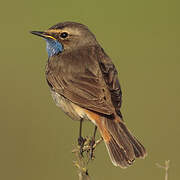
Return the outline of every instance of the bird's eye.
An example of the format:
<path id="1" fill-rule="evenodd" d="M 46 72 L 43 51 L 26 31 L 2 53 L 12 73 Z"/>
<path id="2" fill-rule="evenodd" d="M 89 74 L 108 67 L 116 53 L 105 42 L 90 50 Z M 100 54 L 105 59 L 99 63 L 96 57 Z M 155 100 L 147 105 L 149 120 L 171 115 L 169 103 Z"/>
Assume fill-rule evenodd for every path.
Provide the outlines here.
<path id="1" fill-rule="evenodd" d="M 66 32 L 62 32 L 60 35 L 61 38 L 66 38 L 68 35 L 68 33 Z"/>

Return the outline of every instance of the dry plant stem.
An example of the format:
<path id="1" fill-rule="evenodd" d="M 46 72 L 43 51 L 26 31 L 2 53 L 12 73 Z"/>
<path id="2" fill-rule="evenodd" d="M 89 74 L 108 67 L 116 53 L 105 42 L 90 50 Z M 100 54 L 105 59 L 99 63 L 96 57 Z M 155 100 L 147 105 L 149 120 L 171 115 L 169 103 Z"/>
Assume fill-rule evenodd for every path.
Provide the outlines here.
<path id="1" fill-rule="evenodd" d="M 89 175 L 87 175 L 85 174 L 80 172 L 78 175 L 79 175 L 79 180 L 90 180 L 90 179 Z"/>
<path id="2" fill-rule="evenodd" d="M 80 153 L 76 152 L 76 156 L 77 160 L 74 162 L 76 167 L 78 168 L 78 172 L 79 180 L 90 180 L 90 177 L 88 173 L 85 161 L 84 162 L 82 155 L 81 157 Z"/>
<path id="3" fill-rule="evenodd" d="M 83 148 L 83 157 L 80 152 L 80 147 L 78 146 L 74 148 L 72 152 L 75 153 L 76 159 L 74 162 L 74 164 L 78 170 L 78 172 L 79 180 L 89 180 L 91 179 L 89 175 L 87 167 L 89 162 L 91 161 L 90 156 L 90 152 L 91 148 L 90 144 L 91 138 L 86 138 L 86 141 Z M 94 145 L 93 148 L 95 152 L 95 150 L 96 146 L 102 141 L 102 137 L 101 139 L 97 140 Z M 94 159 L 93 157 L 92 161 Z"/>
<path id="4" fill-rule="evenodd" d="M 166 160 L 165 162 L 165 166 L 159 165 L 161 164 L 156 163 L 157 167 L 164 169 L 165 169 L 165 180 L 168 180 L 168 172 L 170 160 Z"/>

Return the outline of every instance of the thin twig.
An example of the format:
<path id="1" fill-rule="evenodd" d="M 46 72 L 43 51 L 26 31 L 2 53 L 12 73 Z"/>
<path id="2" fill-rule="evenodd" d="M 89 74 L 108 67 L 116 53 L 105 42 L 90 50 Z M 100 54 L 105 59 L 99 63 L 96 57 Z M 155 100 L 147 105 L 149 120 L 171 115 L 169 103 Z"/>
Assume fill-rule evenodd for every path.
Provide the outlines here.
<path id="1" fill-rule="evenodd" d="M 165 162 L 165 166 L 159 165 L 161 164 L 156 163 L 156 166 L 160 168 L 165 169 L 165 180 L 168 180 L 168 172 L 170 161 L 171 160 L 166 160 Z"/>
<path id="2" fill-rule="evenodd" d="M 83 157 L 82 154 L 80 152 L 80 148 L 79 144 L 78 146 L 74 148 L 72 152 L 75 154 L 76 158 L 76 160 L 74 162 L 75 167 L 79 170 L 78 171 L 79 180 L 90 180 L 90 176 L 89 175 L 87 166 L 92 159 L 93 161 L 95 157 L 94 156 L 91 160 L 90 156 L 90 152 L 91 148 L 90 144 L 91 138 L 88 138 L 87 136 L 85 143 L 84 142 L 83 153 Z M 97 140 L 93 146 L 94 151 L 97 146 L 102 140 L 102 138 L 98 139 L 100 140 Z"/>

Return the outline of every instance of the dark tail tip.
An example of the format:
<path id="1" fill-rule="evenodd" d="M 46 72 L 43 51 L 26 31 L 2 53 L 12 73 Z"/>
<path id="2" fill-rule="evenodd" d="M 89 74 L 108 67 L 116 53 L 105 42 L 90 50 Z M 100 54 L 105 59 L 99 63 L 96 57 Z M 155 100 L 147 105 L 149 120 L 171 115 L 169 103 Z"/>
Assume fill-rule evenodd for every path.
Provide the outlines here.
<path id="1" fill-rule="evenodd" d="M 125 168 L 129 166 L 134 162 L 135 158 L 144 158 L 146 155 L 146 151 L 143 145 L 133 136 L 132 135 L 123 122 L 117 122 L 107 119 L 105 121 L 105 127 L 108 131 L 111 137 L 109 141 L 107 142 L 105 142 L 107 148 L 111 159 L 113 164 L 116 166 L 121 166 L 119 167 Z"/>
<path id="2" fill-rule="evenodd" d="M 120 147 L 114 139 L 113 138 L 108 142 L 107 141 L 106 146 L 108 150 L 108 152 L 110 156 L 110 158 L 112 162 L 115 166 L 120 166 L 121 168 L 125 168 L 131 165 L 133 164 L 131 163 L 133 163 L 135 159 L 133 158 L 128 158 L 126 153 L 123 147 Z"/>
<path id="3" fill-rule="evenodd" d="M 145 158 L 147 154 L 146 151 L 145 147 L 133 136 L 132 135 L 125 125 L 124 123 L 119 123 L 119 124 L 124 131 L 128 137 L 130 141 L 133 146 L 134 151 L 136 158 Z"/>

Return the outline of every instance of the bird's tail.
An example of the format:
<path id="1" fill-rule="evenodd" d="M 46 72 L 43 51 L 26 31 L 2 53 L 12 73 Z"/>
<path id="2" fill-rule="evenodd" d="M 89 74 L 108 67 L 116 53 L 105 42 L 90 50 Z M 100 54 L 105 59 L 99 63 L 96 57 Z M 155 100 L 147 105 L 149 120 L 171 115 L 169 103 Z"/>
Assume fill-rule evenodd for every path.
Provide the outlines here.
<path id="1" fill-rule="evenodd" d="M 125 124 L 118 117 L 114 120 L 106 118 L 103 117 L 100 124 L 97 124 L 98 127 L 103 138 L 109 154 L 110 158 L 112 162 L 115 166 L 119 166 L 123 168 L 125 168 L 131 165 L 135 159 L 136 158 L 144 158 L 146 155 L 146 151 L 144 147 L 130 132 L 127 128 Z"/>

